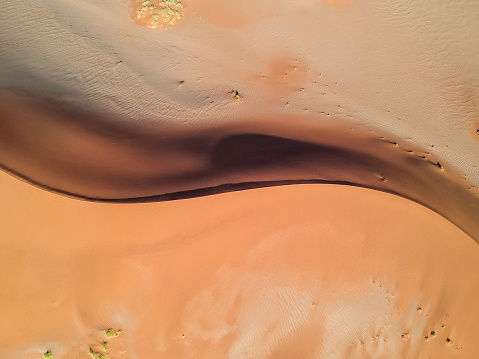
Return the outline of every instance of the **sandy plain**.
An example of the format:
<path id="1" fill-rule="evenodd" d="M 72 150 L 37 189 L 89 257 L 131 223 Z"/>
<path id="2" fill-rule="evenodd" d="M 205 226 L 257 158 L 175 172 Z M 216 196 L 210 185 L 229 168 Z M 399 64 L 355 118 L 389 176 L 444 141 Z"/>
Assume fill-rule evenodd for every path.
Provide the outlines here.
<path id="1" fill-rule="evenodd" d="M 107 354 L 112 358 L 469 358 L 479 352 L 478 300 L 479 296 L 479 142 L 479 27 L 479 7 L 475 2 L 303 1 L 244 1 L 236 3 L 215 0 L 155 1 L 3 1 L 0 13 L 0 168 L 0 227 L 1 285 L 0 358 L 40 358 L 47 352 L 55 358 L 85 358 Z M 122 329 L 119 337 L 106 339 L 105 329 Z"/>

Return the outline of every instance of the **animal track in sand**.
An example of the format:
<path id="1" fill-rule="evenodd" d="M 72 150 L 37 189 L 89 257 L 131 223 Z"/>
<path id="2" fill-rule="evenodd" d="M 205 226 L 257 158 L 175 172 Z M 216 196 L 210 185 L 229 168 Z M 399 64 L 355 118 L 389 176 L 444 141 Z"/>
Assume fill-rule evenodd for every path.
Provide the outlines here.
<path id="1" fill-rule="evenodd" d="M 442 334 L 435 331 L 436 330 L 431 330 L 431 331 L 426 334 L 425 333 L 424 340 L 427 341 L 434 339 L 442 336 Z M 454 345 L 456 341 L 448 336 L 445 339 L 445 343 L 449 345 L 449 346 L 453 346 Z M 459 350 L 463 349 L 463 347 L 457 346 L 456 345 L 456 349 Z M 443 323 L 441 326 L 441 327 L 443 330 L 447 328 L 446 327 Z M 441 341 L 444 340 L 444 339 L 440 339 Z"/>

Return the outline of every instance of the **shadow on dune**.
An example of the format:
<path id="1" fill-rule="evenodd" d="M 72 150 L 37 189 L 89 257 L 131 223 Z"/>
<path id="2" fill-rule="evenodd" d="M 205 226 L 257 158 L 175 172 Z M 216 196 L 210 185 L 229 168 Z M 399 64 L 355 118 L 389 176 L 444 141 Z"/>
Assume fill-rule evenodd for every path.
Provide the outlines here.
<path id="1" fill-rule="evenodd" d="M 334 148 L 317 144 L 312 144 L 290 139 L 273 136 L 258 134 L 245 134 L 227 137 L 218 143 L 215 148 L 212 155 L 212 169 L 216 172 L 225 172 L 254 171 L 268 169 L 295 167 L 304 162 L 314 158 L 317 162 L 317 166 L 337 166 L 346 168 L 361 166 L 361 158 L 348 151 L 344 151 L 339 148 Z"/>
<path id="2" fill-rule="evenodd" d="M 358 186 L 387 192 L 413 200 L 437 212 L 479 241 L 479 199 L 465 186 L 463 178 L 451 168 L 446 168 L 426 152 L 419 149 L 407 150 L 398 146 L 396 142 L 366 131 L 353 130 L 343 125 L 326 124 L 313 119 L 305 127 L 276 119 L 255 119 L 235 122 L 234 126 L 224 124 L 206 125 L 172 125 L 162 121 L 134 121 L 69 107 L 44 98 L 4 91 L 0 96 L 0 166 L 6 171 L 43 189 L 79 199 L 101 202 L 128 203 L 176 200 L 261 187 L 308 183 L 326 183 Z"/>

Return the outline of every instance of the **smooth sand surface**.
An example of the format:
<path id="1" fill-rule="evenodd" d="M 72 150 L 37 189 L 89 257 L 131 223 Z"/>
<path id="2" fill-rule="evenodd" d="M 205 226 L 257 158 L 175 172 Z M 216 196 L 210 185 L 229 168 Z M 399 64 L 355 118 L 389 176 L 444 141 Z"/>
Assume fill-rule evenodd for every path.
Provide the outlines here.
<path id="1" fill-rule="evenodd" d="M 110 356 L 114 358 L 421 358 L 472 358 L 479 350 L 477 315 L 479 249 L 476 243 L 448 221 L 422 206 L 396 196 L 366 189 L 334 185 L 297 185 L 257 189 L 171 202 L 121 205 L 91 203 L 69 199 L 40 190 L 2 173 L 1 182 L 2 211 L 0 218 L 1 251 L 2 315 L 0 330 L 2 358 L 37 358 L 49 349 L 58 358 L 87 358 L 90 346 L 99 352 L 106 327 L 124 330 L 119 336 L 108 340 Z"/>
<path id="2" fill-rule="evenodd" d="M 146 202 L 201 196 L 242 189 L 290 183 L 326 183 L 347 184 L 390 192 L 416 201 L 434 210 L 479 241 L 479 198 L 477 188 L 453 168 L 426 151 L 409 144 L 401 145 L 386 135 L 330 120 L 317 121 L 314 117 L 266 116 L 237 120 L 234 126 L 218 123 L 213 127 L 206 125 L 189 126 L 166 124 L 160 122 L 132 124 L 127 121 L 89 111 L 74 110 L 43 98 L 30 95 L 6 93 L 0 107 L 5 119 L 0 124 L 2 168 L 42 188 L 75 197 L 97 201 Z"/>
<path id="3" fill-rule="evenodd" d="M 425 1 L 289 0 L 279 1 L 169 0 L 3 0 L 0 11 L 0 169 L 0 358 L 39 358 L 50 350 L 54 358 L 86 358 L 104 353 L 102 342 L 107 339 L 110 358 L 472 358 L 478 353 L 479 243 L 479 26 L 479 6 L 474 2 Z M 117 338 L 106 339 L 104 329 L 123 330 Z"/>

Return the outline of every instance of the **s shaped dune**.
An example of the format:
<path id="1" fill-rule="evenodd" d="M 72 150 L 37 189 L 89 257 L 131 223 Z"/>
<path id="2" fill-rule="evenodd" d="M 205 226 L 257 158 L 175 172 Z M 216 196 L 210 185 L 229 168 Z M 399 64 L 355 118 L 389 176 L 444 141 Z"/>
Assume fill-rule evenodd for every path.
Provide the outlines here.
<path id="1" fill-rule="evenodd" d="M 401 358 L 432 357 L 471 358 L 477 353 L 479 276 L 479 45 L 479 6 L 473 1 L 407 1 L 310 0 L 254 1 L 186 0 L 20 1 L 4 0 L 0 9 L 0 222 L 1 289 L 0 356 L 7 358 L 83 358 L 91 357 L 146 358 Z M 107 329 L 122 329 L 118 337 L 106 338 Z"/>

